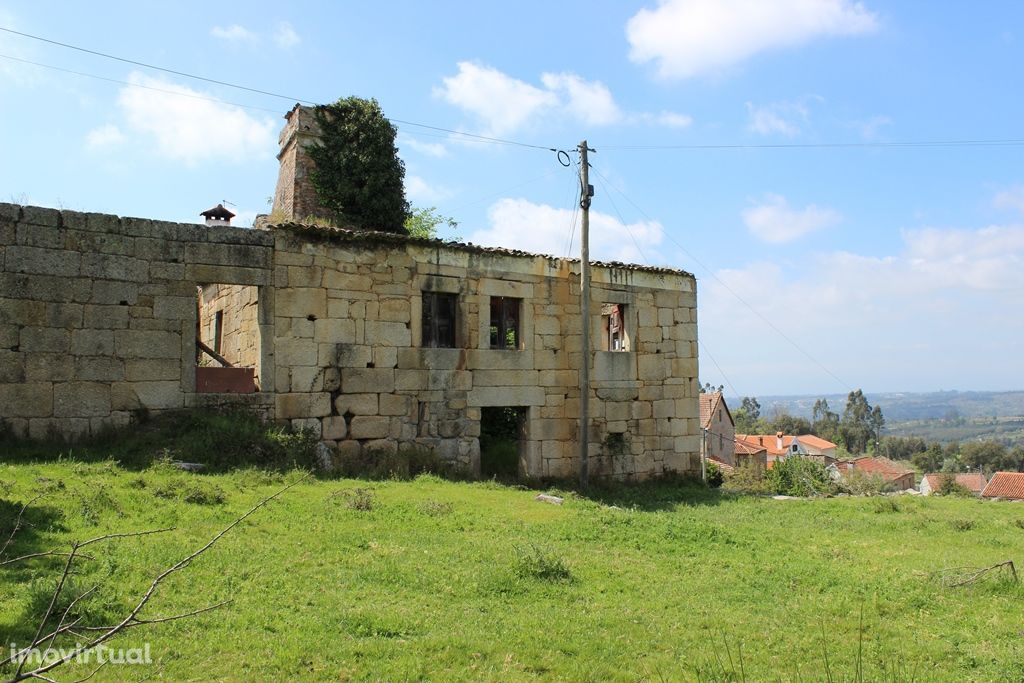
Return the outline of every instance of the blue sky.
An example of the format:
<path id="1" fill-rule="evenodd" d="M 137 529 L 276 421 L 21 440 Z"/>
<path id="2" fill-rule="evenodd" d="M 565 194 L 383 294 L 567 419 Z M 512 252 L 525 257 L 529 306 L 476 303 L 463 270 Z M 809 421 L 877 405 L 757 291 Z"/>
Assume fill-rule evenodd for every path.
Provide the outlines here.
<path id="1" fill-rule="evenodd" d="M 676 0 L 490 3 L 420 2 L 358 3 L 79 3 L 0 1 L 0 27 L 315 103 L 353 94 L 376 99 L 393 119 L 569 151 L 585 137 L 593 148 L 592 255 L 684 269 L 698 276 L 701 379 L 740 395 L 955 389 L 1021 389 L 1024 275 L 1024 145 L 885 146 L 886 142 L 1023 140 L 1024 3 L 942 3 L 829 0 Z M 233 203 L 243 225 L 267 210 L 277 174 L 277 132 L 293 102 L 148 69 L 0 32 L 1 200 L 190 222 L 221 199 Z M 578 251 L 574 169 L 561 167 L 553 152 L 515 145 L 485 144 L 423 127 L 398 125 L 410 202 L 453 216 L 462 239 L 562 255 Z M 18 59 L 90 74 L 116 83 L 35 66 Z"/>

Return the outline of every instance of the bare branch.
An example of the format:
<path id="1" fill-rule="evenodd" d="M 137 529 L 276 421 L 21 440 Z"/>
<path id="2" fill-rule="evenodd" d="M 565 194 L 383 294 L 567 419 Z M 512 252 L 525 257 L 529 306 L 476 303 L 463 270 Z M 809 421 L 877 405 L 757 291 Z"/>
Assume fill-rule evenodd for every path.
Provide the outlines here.
<path id="1" fill-rule="evenodd" d="M 40 642 L 40 636 L 51 613 L 62 591 L 70 571 L 78 546 L 76 543 L 72 543 L 72 550 L 69 554 L 62 573 L 55 589 L 53 593 L 49 604 L 38 626 L 30 647 L 36 647 Z M 25 665 L 27 659 L 23 658 L 19 661 L 16 671 L 14 680 L 19 680 Z"/>
<path id="2" fill-rule="evenodd" d="M 189 612 L 165 617 L 150 619 L 141 619 L 135 618 L 131 622 L 124 626 L 124 629 L 145 625 L 161 623 L 177 620 L 197 615 L 217 609 L 232 602 L 232 600 L 225 600 L 218 603 Z M 84 632 L 93 631 L 107 631 L 116 628 L 118 625 L 113 626 L 93 627 L 84 627 L 80 630 Z"/>
<path id="3" fill-rule="evenodd" d="M 87 676 L 83 678 L 77 680 L 71 683 L 83 683 L 88 680 L 92 678 L 101 669 L 110 662 L 104 662 Z"/>
<path id="4" fill-rule="evenodd" d="M 134 532 L 107 534 L 84 541 L 78 544 L 79 548 L 83 547 L 106 540 L 122 538 L 135 537 L 175 531 L 176 527 L 167 527 L 165 528 Z"/>
<path id="5" fill-rule="evenodd" d="M 46 664 L 30 672 L 22 672 L 26 659 L 21 661 L 14 677 L 7 683 L 15 683 L 32 678 L 48 680 L 43 674 L 73 659 L 83 652 L 93 649 L 126 629 L 141 625 L 175 620 L 215 609 L 227 603 L 222 603 L 204 608 L 191 613 L 153 619 L 141 619 L 137 616 L 148 603 L 164 580 L 171 575 L 189 566 L 191 562 L 209 549 L 231 530 L 257 511 L 295 486 L 311 477 L 313 473 L 308 473 L 258 503 L 218 533 L 200 548 L 162 572 L 153 580 L 134 608 L 118 623 L 110 627 L 100 627 L 103 633 L 92 640 L 65 653 L 60 659 Z M 43 626 L 51 613 L 69 572 L 71 564 L 77 551 L 80 547 L 106 539 L 145 535 L 171 530 L 169 528 L 150 531 L 122 534 L 110 534 L 74 544 L 63 573 L 52 598 L 51 603 L 30 647 L 36 647 L 43 639 L 39 639 Z M 93 627 L 78 630 L 97 630 Z"/>
<path id="6" fill-rule="evenodd" d="M 5 560 L 0 561 L 0 567 L 2 567 L 22 561 L 39 557 L 50 556 L 55 556 L 66 557 L 70 553 L 53 551 L 33 553 Z M 77 558 L 93 560 L 96 558 L 83 554 L 77 554 Z"/>
<path id="7" fill-rule="evenodd" d="M 0 550 L 0 557 L 3 557 L 9 547 L 13 542 L 15 537 L 21 526 L 24 514 L 28 507 L 38 500 L 43 497 L 44 494 L 39 494 L 24 504 L 18 514 L 13 528 L 10 535 Z"/>

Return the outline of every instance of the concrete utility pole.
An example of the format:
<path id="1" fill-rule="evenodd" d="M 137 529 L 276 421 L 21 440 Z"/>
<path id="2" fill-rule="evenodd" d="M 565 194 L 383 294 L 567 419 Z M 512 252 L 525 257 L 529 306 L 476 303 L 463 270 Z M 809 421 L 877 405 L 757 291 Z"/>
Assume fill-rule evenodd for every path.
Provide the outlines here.
<path id="1" fill-rule="evenodd" d="M 589 482 L 588 460 L 589 436 L 589 401 L 591 348 L 590 337 L 590 275 L 589 252 L 589 211 L 593 189 L 589 182 L 588 145 L 584 139 L 578 146 L 580 157 L 580 175 L 581 191 L 580 206 L 582 210 L 581 245 L 581 327 L 582 357 L 580 369 L 580 414 L 579 435 L 580 457 L 580 487 L 586 489 Z"/>

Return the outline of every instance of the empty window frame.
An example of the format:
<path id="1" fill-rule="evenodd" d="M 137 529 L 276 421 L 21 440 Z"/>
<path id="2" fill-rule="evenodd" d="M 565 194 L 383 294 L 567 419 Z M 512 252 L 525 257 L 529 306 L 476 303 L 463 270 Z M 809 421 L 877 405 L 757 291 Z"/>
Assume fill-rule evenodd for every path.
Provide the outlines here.
<path id="1" fill-rule="evenodd" d="M 602 338 L 601 349 L 608 351 L 629 351 L 629 345 L 625 327 L 625 318 L 626 308 L 625 304 L 605 303 L 601 305 L 602 328 Z"/>
<path id="2" fill-rule="evenodd" d="M 453 294 L 437 292 L 422 292 L 422 346 L 434 348 L 456 348 L 456 325 L 457 295 Z"/>
<path id="3" fill-rule="evenodd" d="M 490 297 L 490 322 L 489 326 L 490 338 L 490 348 L 497 349 L 518 350 L 520 346 L 520 315 L 522 299 L 509 297 Z"/>

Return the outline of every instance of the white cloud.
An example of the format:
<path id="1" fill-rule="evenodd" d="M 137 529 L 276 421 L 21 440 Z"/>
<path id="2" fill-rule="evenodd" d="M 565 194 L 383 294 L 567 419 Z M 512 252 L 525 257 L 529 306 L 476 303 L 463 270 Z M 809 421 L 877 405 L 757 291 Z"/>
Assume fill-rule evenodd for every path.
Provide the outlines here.
<path id="1" fill-rule="evenodd" d="M 862 138 L 867 141 L 872 141 L 876 139 L 879 129 L 892 124 L 892 120 L 888 117 L 884 116 L 873 116 L 866 120 L 855 122 L 855 126 L 860 132 Z"/>
<path id="2" fill-rule="evenodd" d="M 301 42 L 301 38 L 290 23 L 286 21 L 278 22 L 273 38 L 274 42 L 281 48 L 286 49 L 293 47 Z"/>
<path id="3" fill-rule="evenodd" d="M 118 106 L 124 118 L 123 127 L 133 134 L 151 138 L 159 155 L 191 165 L 211 160 L 238 163 L 251 159 L 264 159 L 273 154 L 276 147 L 276 122 L 268 118 L 260 119 L 235 106 L 194 98 L 206 95 L 175 83 L 134 73 L 129 76 L 129 82 L 181 94 L 179 95 L 127 87 L 121 90 L 118 99 Z"/>
<path id="4" fill-rule="evenodd" d="M 451 197 L 455 193 L 445 186 L 437 185 L 432 185 L 422 178 L 415 175 L 406 175 L 405 180 L 405 189 L 407 198 L 412 201 L 416 201 L 426 203 L 435 203 Z"/>
<path id="5" fill-rule="evenodd" d="M 757 261 L 701 279 L 701 335 L 723 368 L 742 392 L 795 393 L 846 389 L 769 326 L 766 318 L 830 371 L 852 385 L 897 390 L 1003 387 L 1024 369 L 1019 339 L 1024 331 L 1024 323 L 1006 312 L 1016 309 L 1024 288 L 1024 225 L 1009 225 L 970 229 L 928 228 L 902 231 L 902 246 L 894 255 L 870 256 L 847 251 L 801 256 L 799 260 Z M 751 341 L 756 339 L 756 353 L 752 353 Z"/>
<path id="6" fill-rule="evenodd" d="M 788 137 L 793 137 L 801 133 L 801 128 L 809 122 L 810 116 L 809 102 L 823 102 L 821 96 L 809 95 L 794 101 L 781 101 L 758 106 L 750 102 L 745 103 L 749 117 L 748 130 L 763 135 L 781 134 Z"/>
<path id="7" fill-rule="evenodd" d="M 506 134 L 520 127 L 529 119 L 544 110 L 555 106 L 558 100 L 554 93 L 537 88 L 522 81 L 511 77 L 494 68 L 469 62 L 459 62 L 457 75 L 443 79 L 443 87 L 434 89 L 435 94 L 449 103 L 459 107 L 484 121 L 486 133 L 492 135 Z"/>
<path id="8" fill-rule="evenodd" d="M 210 33 L 214 37 L 233 42 L 248 42 L 257 40 L 257 34 L 242 26 L 237 24 L 233 24 L 226 27 L 217 26 L 211 29 Z"/>
<path id="9" fill-rule="evenodd" d="M 623 116 L 610 91 L 604 84 L 598 81 L 586 81 L 576 74 L 565 72 L 560 74 L 546 73 L 542 75 L 541 80 L 545 87 L 552 91 L 564 96 L 563 105 L 568 112 L 585 123 L 596 125 L 607 125 L 619 122 Z"/>
<path id="10" fill-rule="evenodd" d="M 729 67 L 763 51 L 800 45 L 820 36 L 865 34 L 877 30 L 880 20 L 861 3 L 842 0 L 660 0 L 654 9 L 642 9 L 627 22 L 626 32 L 630 47 L 630 60 L 639 63 L 655 62 L 660 76 L 667 78 L 685 78 Z"/>
<path id="11" fill-rule="evenodd" d="M 216 26 L 210 30 L 211 35 L 217 38 L 231 42 L 256 44 L 265 39 L 265 35 L 247 28 L 238 24 L 232 24 L 228 26 Z M 280 21 L 276 26 L 270 37 L 279 48 L 286 49 L 293 47 L 301 42 L 301 38 L 290 23 L 286 21 Z"/>
<path id="12" fill-rule="evenodd" d="M 792 209 L 784 196 L 767 193 L 761 202 L 743 211 L 742 218 L 749 231 L 760 240 L 771 243 L 781 243 L 788 242 L 820 229 L 834 225 L 842 219 L 841 214 L 835 210 L 810 204 L 802 209 Z"/>
<path id="13" fill-rule="evenodd" d="M 619 124 L 651 124 L 672 127 L 684 127 L 692 123 L 690 117 L 666 110 L 657 114 L 624 112 L 616 102 L 609 88 L 600 81 L 589 81 L 572 72 L 544 73 L 540 76 L 541 87 L 519 80 L 491 67 L 470 62 L 459 62 L 457 75 L 443 79 L 443 87 L 434 88 L 434 94 L 477 118 L 484 128 L 480 131 L 487 135 L 506 135 L 544 117 L 564 117 L 595 126 Z"/>
<path id="14" fill-rule="evenodd" d="M 574 217 L 574 211 L 541 204 L 536 204 L 525 199 L 504 198 L 492 205 L 488 212 L 490 227 L 467 236 L 467 241 L 486 246 L 497 246 L 556 256 L 566 256 Z M 663 229 L 659 222 L 643 221 L 627 224 L 608 214 L 590 211 L 590 252 L 592 260 L 619 261 L 633 263 L 645 263 L 646 259 L 663 257 L 659 246 L 663 238 Z M 579 242 L 579 216 L 576 212 L 572 252 L 578 256 Z"/>
<path id="15" fill-rule="evenodd" d="M 1015 210 L 1024 214 L 1024 186 L 1016 186 L 997 193 L 993 201 L 993 205 L 997 208 Z"/>
<path id="16" fill-rule="evenodd" d="M 125 137 L 118 127 L 112 124 L 108 124 L 96 128 L 88 132 L 86 139 L 86 147 L 91 150 L 96 151 L 107 149 L 118 145 L 124 141 Z"/>
<path id="17" fill-rule="evenodd" d="M 668 111 L 663 111 L 654 116 L 654 121 L 659 124 L 664 126 L 681 128 L 690 126 L 693 121 L 692 117 Z"/>
<path id="18" fill-rule="evenodd" d="M 430 143 L 418 140 L 407 135 L 399 135 L 398 142 L 399 148 L 407 147 L 431 157 L 439 158 L 447 156 L 448 150 L 442 143 Z"/>

